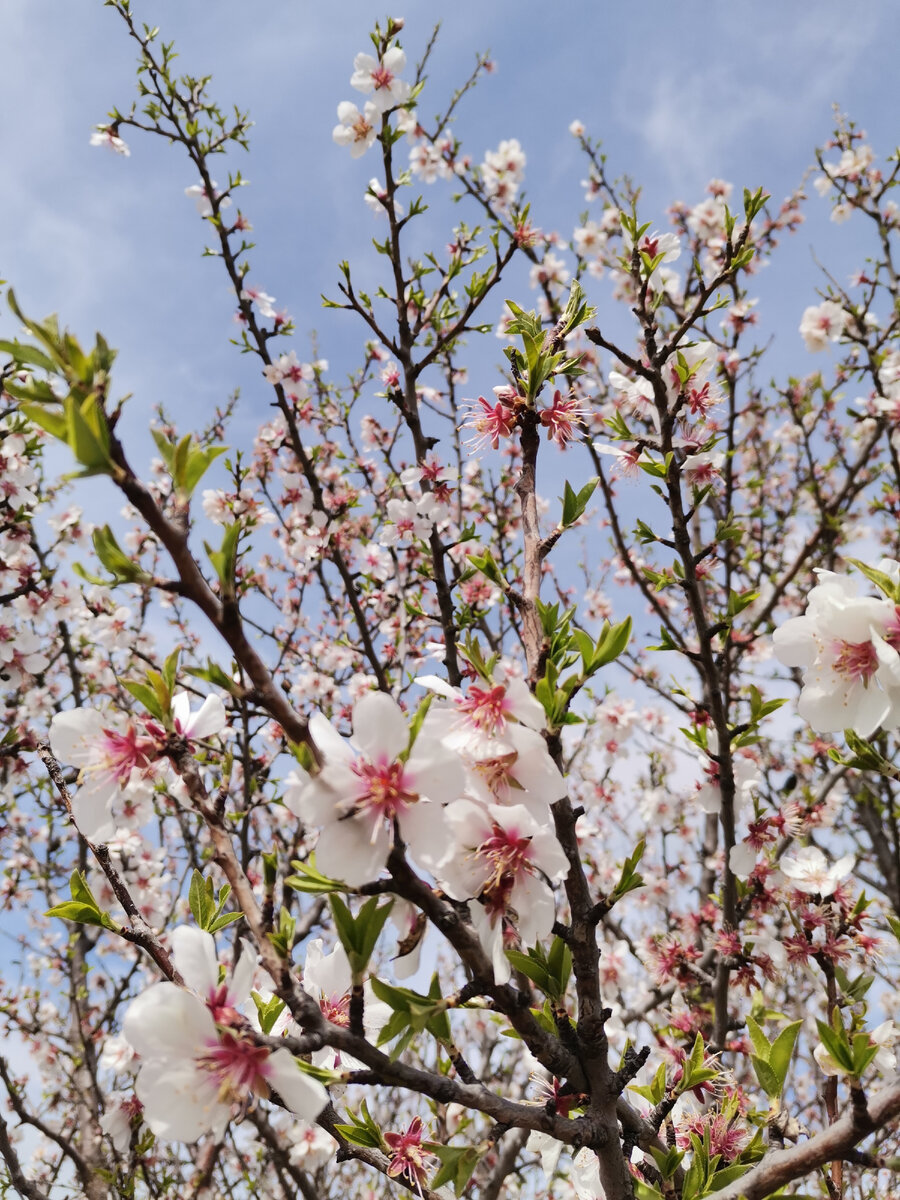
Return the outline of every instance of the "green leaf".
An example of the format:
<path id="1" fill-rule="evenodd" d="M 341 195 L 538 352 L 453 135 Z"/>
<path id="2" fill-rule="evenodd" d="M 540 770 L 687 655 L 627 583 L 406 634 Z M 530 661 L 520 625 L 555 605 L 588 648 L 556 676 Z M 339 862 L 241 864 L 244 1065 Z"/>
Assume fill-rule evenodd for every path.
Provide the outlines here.
<path id="1" fill-rule="evenodd" d="M 841 1028 L 839 1032 L 835 1030 L 829 1025 L 817 1020 L 816 1025 L 823 1045 L 839 1067 L 848 1074 L 854 1074 L 853 1054 L 845 1031 Z"/>
<path id="2" fill-rule="evenodd" d="M 666 1090 L 666 1069 L 665 1064 L 661 1062 L 650 1085 L 629 1085 L 628 1090 L 634 1092 L 650 1102 L 654 1106 L 660 1103 L 665 1096 Z"/>
<path id="3" fill-rule="evenodd" d="M 100 926 L 118 932 L 118 926 L 106 912 L 101 910 L 82 873 L 75 869 L 70 876 L 70 892 L 72 899 L 52 907 L 44 915 L 50 917 L 56 917 L 76 923 Z"/>
<path id="4" fill-rule="evenodd" d="M 758 1023 L 752 1016 L 748 1015 L 747 1020 L 747 1028 L 756 1054 L 768 1064 L 771 1050 L 771 1044 Z"/>
<path id="5" fill-rule="evenodd" d="M 746 1174 L 751 1169 L 752 1163 L 734 1163 L 715 1172 L 708 1184 L 708 1194 L 713 1194 Z"/>
<path id="6" fill-rule="evenodd" d="M 59 440 L 66 441 L 67 437 L 67 425 L 64 413 L 48 407 L 44 404 L 26 402 L 22 402 L 19 407 L 26 417 L 35 424 Z M 17 395 L 8 382 L 4 386 L 6 391 L 13 395 Z"/>
<path id="7" fill-rule="evenodd" d="M 673 1148 L 666 1151 L 650 1146 L 650 1152 L 663 1179 L 668 1179 L 673 1176 L 685 1157 L 685 1152 Z"/>
<path id="8" fill-rule="evenodd" d="M 854 1035 L 852 1044 L 851 1055 L 853 1067 L 852 1073 L 856 1078 L 860 1078 L 879 1052 L 880 1046 L 871 1042 L 868 1034 L 863 1031 Z"/>
<path id="9" fill-rule="evenodd" d="M 338 1123 L 334 1127 L 346 1140 L 352 1144 L 375 1149 L 381 1149 L 381 1139 L 364 1126 Z"/>
<path id="10" fill-rule="evenodd" d="M 860 560 L 848 557 L 846 561 L 853 565 L 889 599 L 896 603 L 900 598 L 900 583 L 888 574 L 870 566 Z"/>
<path id="11" fill-rule="evenodd" d="M 752 1054 L 751 1061 L 758 1081 L 768 1097 L 772 1100 L 781 1096 L 782 1084 L 770 1063 L 758 1055 Z"/>
<path id="12" fill-rule="evenodd" d="M 198 870 L 194 869 L 189 887 L 189 907 L 196 924 L 202 929 L 206 929 L 208 923 L 212 918 L 215 908 L 213 896 L 213 884 L 211 879 L 206 881 Z"/>
<path id="13" fill-rule="evenodd" d="M 483 574 L 492 582 L 505 589 L 505 581 L 499 567 L 495 561 L 489 549 L 480 555 L 470 555 L 467 560 L 471 565 Z"/>
<path id="14" fill-rule="evenodd" d="M 797 1021 L 785 1027 L 772 1044 L 769 1061 L 779 1081 L 781 1091 L 783 1090 L 797 1038 L 802 1027 L 802 1021 Z"/>
<path id="15" fill-rule="evenodd" d="M 315 868 L 313 855 L 310 860 L 307 864 L 298 860 L 291 861 L 296 874 L 285 878 L 285 885 L 299 892 L 311 894 L 328 894 L 343 890 L 344 886 L 340 881 L 331 879 L 323 875 Z"/>
<path id="16" fill-rule="evenodd" d="M 207 555 L 219 579 L 222 597 L 227 600 L 233 599 L 235 595 L 235 576 L 237 560 L 237 546 L 243 527 L 238 519 L 225 527 L 220 550 L 214 550 L 205 543 Z"/>
<path id="17" fill-rule="evenodd" d="M 338 894 L 330 894 L 330 902 L 337 932 L 347 954 L 354 983 L 362 982 L 373 950 L 393 905 L 393 899 L 380 907 L 376 896 L 370 897 L 361 907 L 356 917 Z"/>
<path id="18" fill-rule="evenodd" d="M 599 482 L 599 477 L 594 477 L 576 493 L 568 482 L 564 482 L 564 494 L 561 498 L 562 508 L 561 527 L 566 528 L 570 526 L 582 516 Z"/>
<path id="19" fill-rule="evenodd" d="M 105 912 L 100 912 L 93 906 L 75 901 L 66 901 L 47 910 L 44 915 L 48 917 L 56 917 L 76 923 L 100 926 L 116 930 L 117 927 Z"/>
<path id="20" fill-rule="evenodd" d="M 439 1159 L 441 1165 L 431 1180 L 430 1188 L 435 1191 L 445 1184 L 452 1183 L 456 1197 L 462 1196 L 481 1156 L 479 1149 L 471 1146 L 461 1147 L 454 1147 L 428 1141 L 424 1146 Z"/>
<path id="21" fill-rule="evenodd" d="M 74 394 L 70 394 L 62 401 L 66 425 L 66 440 L 76 459 L 86 469 L 79 474 L 86 475 L 108 473 L 114 468 L 109 453 L 109 437 L 104 414 L 97 398 L 91 395 L 81 405 Z"/>
<path id="22" fill-rule="evenodd" d="M 34 346 L 16 341 L 0 339 L 0 353 L 8 354 L 17 364 L 24 366 L 36 366 L 43 369 L 52 374 L 56 373 L 57 365 L 54 360 Z"/>
<path id="23" fill-rule="evenodd" d="M 270 1034 L 285 1007 L 285 1002 L 277 996 L 273 996 L 265 1001 L 256 991 L 252 991 L 251 996 L 254 1002 L 262 1031 L 266 1035 Z"/>
<path id="24" fill-rule="evenodd" d="M 154 689 L 142 682 L 122 679 L 121 682 L 128 692 L 138 700 L 149 713 L 160 721 L 164 720 L 166 715 Z"/>
<path id="25" fill-rule="evenodd" d="M 616 625 L 606 623 L 596 646 L 590 669 L 591 673 L 616 660 L 625 650 L 630 639 L 632 624 L 631 618 L 627 617 L 624 621 Z"/>
<path id="26" fill-rule="evenodd" d="M 92 542 L 99 561 L 113 576 L 113 583 L 141 583 L 146 584 L 152 582 L 152 577 L 120 547 L 109 524 L 94 529 L 92 536 Z"/>

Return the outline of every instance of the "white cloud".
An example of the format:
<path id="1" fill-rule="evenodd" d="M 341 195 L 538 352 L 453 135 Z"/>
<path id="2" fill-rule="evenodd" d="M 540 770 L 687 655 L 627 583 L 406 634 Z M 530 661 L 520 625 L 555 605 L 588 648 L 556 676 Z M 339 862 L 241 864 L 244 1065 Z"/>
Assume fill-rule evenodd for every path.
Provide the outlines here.
<path id="1" fill-rule="evenodd" d="M 636 132 L 667 177 L 667 187 L 682 190 L 724 170 L 723 165 L 741 158 L 742 142 L 755 149 L 764 140 L 772 158 L 798 143 L 800 153 L 810 154 L 812 142 L 823 137 L 829 106 L 844 94 L 883 31 L 879 4 L 855 9 L 850 21 L 845 5 L 779 6 L 770 3 L 754 7 L 750 14 L 730 7 L 716 7 L 700 41 L 690 21 L 678 32 L 678 42 L 658 36 L 651 43 L 635 38 L 620 66 L 622 79 L 643 79 L 643 86 L 620 91 L 617 116 Z"/>

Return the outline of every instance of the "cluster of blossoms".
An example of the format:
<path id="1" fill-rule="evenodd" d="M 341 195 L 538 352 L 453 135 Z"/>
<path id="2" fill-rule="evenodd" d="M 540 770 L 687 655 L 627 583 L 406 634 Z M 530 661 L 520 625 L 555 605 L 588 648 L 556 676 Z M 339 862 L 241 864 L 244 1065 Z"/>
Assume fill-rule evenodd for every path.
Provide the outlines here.
<path id="1" fill-rule="evenodd" d="M 38 501 L 35 489 L 38 481 L 34 463 L 38 452 L 36 437 L 20 420 L 14 424 L 7 417 L 0 420 L 0 594 L 7 595 L 7 602 L 0 613 L 0 689 L 13 688 L 48 667 L 49 660 L 35 631 L 26 627 L 30 614 L 30 600 L 37 597 L 34 581 L 37 565 L 31 527 L 33 513 Z"/>
<path id="2" fill-rule="evenodd" d="M 701 449 L 720 433 L 714 411 L 721 401 L 714 375 L 718 364 L 715 347 L 711 342 L 702 341 L 682 347 L 664 366 L 666 411 L 678 413 L 678 434 L 671 437 L 670 445 L 677 454 L 680 467 L 689 486 L 697 488 L 717 485 L 725 462 L 725 453 L 715 448 Z M 666 453 L 661 436 L 662 423 L 656 393 L 650 379 L 640 374 L 629 377 L 614 369 L 609 374 L 609 385 L 614 394 L 611 409 L 620 423 L 635 429 L 635 440 L 613 444 L 603 441 L 593 442 L 596 452 L 612 457 L 616 468 L 629 475 L 642 468 L 656 472 L 661 456 Z"/>
<path id="3" fill-rule="evenodd" d="M 58 760 L 79 768 L 78 787 L 72 801 L 72 816 L 81 834 L 90 841 L 103 842 L 112 837 L 117 828 L 143 823 L 150 815 L 147 806 L 149 790 L 171 774 L 166 755 L 168 734 L 164 727 L 152 719 L 127 719 L 92 708 L 78 708 L 56 713 L 50 725 L 50 744 Z M 189 743 L 214 736 L 222 732 L 227 724 L 223 702 L 216 696 L 207 696 L 199 710 L 191 712 L 189 694 L 177 693 L 172 702 L 172 732 Z"/>
<path id="4" fill-rule="evenodd" d="M 442 698 L 430 707 L 413 740 L 405 717 L 394 700 L 382 693 L 364 695 L 353 708 L 353 739 L 348 743 L 321 714 L 312 717 L 309 729 L 325 758 L 317 775 L 294 774 L 285 792 L 285 804 L 308 824 L 318 829 L 317 868 L 355 887 L 374 880 L 385 865 L 392 846 L 394 823 L 415 861 L 429 870 L 453 898 L 470 902 L 471 915 L 501 982 L 509 978 L 510 966 L 503 952 L 505 922 L 514 921 L 521 938 L 529 945 L 549 933 L 556 912 L 551 885 L 565 877 L 568 865 L 553 831 L 549 806 L 564 795 L 565 785 L 546 748 L 541 732 L 546 722 L 544 711 L 520 679 L 496 674 L 494 680 L 473 682 L 464 693 L 429 675 L 418 680 Z"/>
<path id="5" fill-rule="evenodd" d="M 493 390 L 497 400 L 492 404 L 482 396 L 473 401 L 467 401 L 468 408 L 461 428 L 474 430 L 474 435 L 465 442 L 470 453 L 477 454 L 488 447 L 497 450 L 502 442 L 511 438 L 518 427 L 521 415 L 529 403 L 510 385 L 498 385 Z M 549 439 L 563 448 L 578 436 L 590 412 L 576 393 L 564 394 L 556 388 L 549 404 L 539 409 L 539 420 Z"/>
<path id="6" fill-rule="evenodd" d="M 339 124 L 333 130 L 333 139 L 337 145 L 349 147 L 352 157 L 360 157 L 373 143 L 380 129 L 381 118 L 390 111 L 404 104 L 410 93 L 410 84 L 399 77 L 406 64 L 406 54 L 397 46 L 390 46 L 379 59 L 365 53 L 357 54 L 350 83 L 354 89 L 372 98 L 366 100 L 362 111 L 351 101 L 340 102 L 337 111 Z"/>
<path id="7" fill-rule="evenodd" d="M 879 728 L 892 729 L 900 726 L 900 607 L 892 597 L 859 596 L 858 579 L 817 569 L 818 582 L 809 593 L 806 614 L 791 619 L 777 629 L 774 636 L 775 654 L 784 665 L 803 669 L 803 686 L 798 703 L 798 712 L 816 731 L 829 733 L 849 728 L 864 738 Z M 884 559 L 875 568 L 889 587 L 900 582 L 900 562 Z"/>
<path id="8" fill-rule="evenodd" d="M 145 1122 L 157 1136 L 191 1142 L 210 1130 L 220 1139 L 235 1112 L 255 1097 L 266 1097 L 274 1088 L 287 1109 L 303 1120 L 314 1121 L 329 1100 L 323 1085 L 303 1072 L 286 1048 L 271 1049 L 254 1039 L 252 1024 L 240 1009 L 249 1002 L 257 958 L 250 943 L 243 940 L 241 958 L 222 983 L 212 936 L 196 927 L 179 926 L 172 932 L 173 960 L 187 987 L 165 982 L 154 984 L 132 1002 L 123 1021 L 123 1035 L 141 1061 L 135 1088 Z"/>
<path id="9" fill-rule="evenodd" d="M 524 178 L 524 171 L 527 159 L 517 138 L 502 140 L 496 151 L 487 151 L 479 171 L 486 194 L 501 211 L 510 210 L 515 201 Z"/>
<path id="10" fill-rule="evenodd" d="M 27 425 L 4 427 L 3 587 L 18 594 L 0 640 L 0 677 L 29 717 L 52 711 L 51 748 L 78 776 L 72 808 L 79 832 L 108 846 L 78 879 L 131 940 L 142 918 L 141 947 L 175 968 L 117 1016 L 116 1004 L 140 982 L 137 948 L 98 932 L 87 974 L 56 938 L 33 964 L 53 989 L 91 997 L 64 1036 L 62 1011 L 46 997 L 20 1025 L 49 1033 L 34 1053 L 50 1079 L 109 1029 L 98 1071 L 137 1077 L 133 1090 L 103 1096 L 100 1124 L 123 1162 L 169 1179 L 170 1158 L 136 1149 L 139 1120 L 160 1139 L 192 1141 L 211 1132 L 222 1161 L 316 1169 L 336 1143 L 310 1126 L 330 1098 L 292 1056 L 304 1044 L 313 1069 L 342 1073 L 330 1096 L 381 1082 L 376 1046 L 401 1063 L 410 1048 L 423 1092 L 374 1099 L 382 1173 L 422 1193 L 434 1165 L 418 1103 L 427 1095 L 441 1141 L 469 1129 L 478 1190 L 503 1159 L 486 1113 L 441 1102 L 469 1073 L 496 1105 L 520 1102 L 528 1044 L 545 1061 L 582 1058 L 592 990 L 602 1029 L 590 1079 L 543 1079 L 541 1127 L 619 1096 L 622 1161 L 653 1195 L 660 1170 L 631 1141 L 621 1083 L 641 1041 L 648 1059 L 633 1078 L 642 1100 L 660 1067 L 667 1115 L 651 1131 L 695 1173 L 705 1152 L 751 1167 L 768 1114 L 752 1107 L 751 1049 L 742 997 L 767 1014 L 828 1008 L 815 971 L 825 963 L 847 971 L 880 954 L 887 932 L 850 885 L 857 859 L 875 874 L 879 858 L 837 822 L 854 782 L 816 776 L 830 749 L 825 739 L 800 737 L 791 757 L 755 716 L 771 688 L 769 618 L 822 548 L 790 556 L 812 517 L 835 527 L 826 469 L 801 466 L 834 433 L 836 467 L 899 419 L 900 354 L 874 342 L 868 369 L 850 347 L 868 328 L 849 303 L 826 302 L 806 312 L 800 329 L 810 350 L 846 338 L 841 371 L 874 377 L 847 443 L 838 443 L 837 399 L 795 382 L 783 397 L 785 427 L 772 436 L 770 399 L 748 380 L 758 357 L 739 344 L 757 317 L 737 271 L 723 274 L 722 305 L 696 299 L 728 260 L 730 185 L 714 179 L 700 204 L 673 209 L 674 233 L 630 220 L 627 191 L 609 185 L 579 122 L 571 129 L 594 159 L 587 188 L 605 207 L 564 242 L 519 218 L 499 222 L 494 245 L 528 252 L 544 330 L 558 323 L 573 250 L 576 280 L 605 275 L 642 325 L 638 346 L 609 346 L 613 370 L 578 331 L 566 337 L 570 377 L 533 400 L 506 384 L 470 403 L 471 450 L 504 450 L 488 469 L 451 439 L 465 374 L 455 359 L 461 301 L 448 284 L 479 257 L 478 235 L 461 221 L 452 231 L 446 281 L 436 252 L 374 294 L 402 336 L 368 344 L 348 386 L 324 380 L 325 364 L 271 356 L 266 340 L 288 320 L 241 269 L 235 282 L 245 350 L 256 349 L 280 410 L 259 428 L 252 465 L 229 490 L 212 486 L 201 494 L 205 516 L 226 527 L 269 524 L 264 555 L 239 547 L 234 575 L 243 602 L 217 628 L 236 655 L 227 670 L 210 661 L 184 614 L 196 596 L 178 580 L 163 602 L 193 672 L 227 692 L 234 723 L 213 697 L 196 713 L 180 693 L 163 719 L 138 717 L 120 682 L 134 686 L 134 660 L 158 661 L 142 629 L 154 585 L 139 583 L 142 605 L 118 605 L 106 588 L 39 587 L 27 520 L 40 488 Z M 821 732 L 900 728 L 900 564 L 888 559 L 866 572 L 883 594 L 860 597 L 851 580 L 822 571 L 805 616 L 789 620 L 774 637 L 777 657 L 804 673 L 799 711 Z M 408 181 L 466 176 L 464 203 L 501 218 L 519 199 L 526 156 L 510 138 L 473 169 L 442 117 L 434 140 L 419 125 L 393 20 L 374 55 L 358 54 L 350 83 L 364 99 L 339 105 L 334 140 L 359 157 L 378 137 L 410 136 L 410 170 L 370 181 L 365 201 L 383 216 Z M 527 490 L 516 433 L 524 430 L 592 458 L 607 514 L 574 519 L 588 533 L 577 579 L 539 527 L 550 506 Z M 615 588 L 631 588 L 680 662 L 670 684 L 636 641 L 618 667 L 654 694 L 654 708 L 610 691 L 612 674 L 591 680 L 592 625 L 615 618 Z M 283 952 L 278 986 L 243 939 L 222 968 L 210 933 L 183 926 L 185 873 L 195 866 L 209 885 L 223 868 L 268 965 Z M 54 805 L 41 829 L 10 805 L 1 830 L 12 838 L 0 895 L 15 902 L 32 886 L 64 894 Z M 348 892 L 354 921 L 372 909 L 395 925 L 397 958 L 334 943 L 324 898 L 300 887 L 315 852 L 314 891 Z M 558 1174 L 563 1141 L 531 1137 L 552 1189 L 587 1200 L 608 1195 L 594 1150 L 581 1148 Z M 633 536 L 598 456 L 653 476 L 653 497 Z M 806 1023 L 799 1049 L 812 1070 L 792 1076 L 784 1103 L 815 1108 L 813 1059 L 825 1074 L 850 1074 Z M 849 146 L 825 172 L 839 194 L 878 183 L 868 148 Z M 287 744 L 311 708 L 317 770 L 280 773 Z M 127 534 L 125 545 L 153 581 L 165 580 L 158 534 Z M 62 545 L 85 547 L 90 530 L 74 508 L 47 523 Z M 150 491 L 164 530 L 174 505 L 175 474 L 161 461 Z M 869 1033 L 879 1071 L 894 1070 L 895 1025 L 888 1019 Z M 749 243 L 762 259 L 766 236 L 799 220 L 788 201 L 777 217 L 760 216 Z M 420 672 L 427 656 L 466 660 L 461 688 Z M 441 1071 L 429 1072 L 429 1036 L 451 1007 L 462 1056 L 434 1033 Z M 678 1096 L 698 1034 L 711 1080 Z M 418 974 L 422 945 L 435 976 L 428 997 L 385 983 Z M 207 219 L 232 203 L 214 184 L 187 189 Z M 503 655 L 521 642 L 536 696 Z M 458 958 L 428 940 L 429 919 L 445 933 Z M 60 623 L 44 643 L 26 629 L 40 619 Z M 117 126 L 102 126 L 92 138 L 119 151 Z M 413 715 L 391 697 L 430 692 Z M 605 1176 L 621 1148 L 610 1135 L 601 1155 Z M 508 1167 L 532 1191 L 527 1154 Z M 298 987 L 272 1023 L 289 971 Z M 248 670 L 250 631 L 261 633 L 262 653 Z M 886 489 L 882 502 L 895 528 L 900 501 Z M 48 868 L 23 849 L 44 837 Z M 559 975 L 558 988 L 542 983 L 543 954 Z M 501 1015 L 532 1031 L 504 1039 Z M 675 744 L 687 713 L 692 758 Z M 596 531 L 612 528 L 613 551 L 598 550 Z M 228 1122 L 251 1116 L 236 1139 L 223 1138 Z M 473 569 L 484 549 L 501 575 Z M 270 1116 L 256 1101 L 271 1095 L 284 1106 Z M 605 420 L 618 444 L 593 442 Z M 600 962 L 576 952 L 597 940 Z M 367 387 L 384 387 L 365 416 Z M 827 851 L 803 839 L 825 830 Z M 384 245 L 393 256 L 404 220 Z"/>
<path id="11" fill-rule="evenodd" d="M 848 315 L 841 306 L 833 301 L 826 300 L 817 306 L 808 306 L 804 312 L 799 329 L 807 349 L 813 352 L 823 351 L 830 342 L 838 342 L 844 332 Z"/>

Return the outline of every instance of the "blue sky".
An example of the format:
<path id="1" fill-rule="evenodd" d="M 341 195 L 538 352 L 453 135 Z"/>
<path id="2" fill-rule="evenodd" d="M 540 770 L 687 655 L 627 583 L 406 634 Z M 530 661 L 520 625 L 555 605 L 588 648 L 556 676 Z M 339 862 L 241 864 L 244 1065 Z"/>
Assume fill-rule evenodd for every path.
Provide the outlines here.
<path id="1" fill-rule="evenodd" d="M 851 8 L 842 0 L 738 5 L 719 0 L 523 3 L 465 0 L 449 5 L 410 0 L 403 43 L 414 61 L 437 18 L 443 26 L 421 109 L 430 115 L 471 68 L 475 49 L 491 49 L 499 68 L 462 107 L 455 130 L 476 161 L 503 137 L 518 136 L 528 155 L 526 186 L 537 224 L 568 237 L 585 205 L 579 182 L 587 173 L 567 126 L 577 116 L 604 142 L 612 175 L 626 172 L 644 186 L 643 214 L 661 224 L 668 203 L 698 201 L 710 176 L 766 188 L 779 200 L 799 181 L 816 145 L 828 136 L 833 101 L 861 122 L 882 158 L 897 143 L 898 94 L 894 58 L 900 34 L 900 9 L 893 0 L 871 0 Z M 134 50 L 118 17 L 96 0 L 5 0 L 0 8 L 6 219 L 0 242 L 0 275 L 14 284 L 27 311 L 53 311 L 85 338 L 99 327 L 121 352 L 117 389 L 136 392 L 129 423 L 142 430 L 153 401 L 198 414 L 195 422 L 241 384 L 248 432 L 267 398 L 256 370 L 228 346 L 233 305 L 217 263 L 199 258 L 206 230 L 182 190 L 195 179 L 176 147 L 131 135 L 132 157 L 126 161 L 87 145 L 91 129 L 114 103 L 125 109 L 134 93 Z M 367 47 L 366 31 L 382 10 L 356 0 L 333 6 L 278 2 L 255 6 L 228 0 L 157 3 L 135 0 L 135 16 L 158 23 L 180 50 L 182 70 L 213 75 L 215 97 L 248 108 L 255 122 L 250 155 L 234 159 L 253 184 L 240 196 L 258 240 L 250 279 L 275 295 L 296 319 L 298 354 L 305 357 L 307 332 L 314 328 L 337 376 L 355 365 L 361 334 L 347 314 L 321 311 L 319 293 L 334 293 L 339 260 L 372 270 L 371 236 L 379 230 L 361 199 L 376 158 L 353 160 L 330 140 L 338 101 L 354 97 L 348 83 L 354 53 Z M 812 249 L 844 278 L 862 256 L 857 228 L 829 225 L 825 202 L 811 196 L 808 223 L 787 248 L 774 280 L 760 280 L 779 359 L 801 373 L 813 368 L 795 330 L 818 284 Z M 436 203 L 434 245 L 444 246 L 454 214 Z M 602 322 L 611 305 L 603 282 L 593 296 Z M 484 372 L 500 361 L 499 344 L 485 347 Z M 499 380 L 473 379 L 474 395 Z M 529 302 L 521 280 L 515 298 Z"/>

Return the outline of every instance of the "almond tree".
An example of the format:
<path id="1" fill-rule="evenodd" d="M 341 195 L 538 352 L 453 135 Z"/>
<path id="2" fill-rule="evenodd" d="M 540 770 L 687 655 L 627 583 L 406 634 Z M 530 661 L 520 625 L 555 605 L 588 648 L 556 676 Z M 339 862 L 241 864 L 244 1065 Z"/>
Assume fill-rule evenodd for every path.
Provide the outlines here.
<path id="1" fill-rule="evenodd" d="M 900 724 L 900 362 L 895 264 L 897 156 L 879 165 L 860 130 L 843 118 L 819 158 L 814 187 L 838 219 L 868 224 L 873 252 L 848 287 L 829 277 L 798 323 L 806 354 L 833 350 L 833 367 L 772 384 L 755 329 L 754 275 L 803 220 L 803 191 L 783 201 L 715 179 L 694 208 L 675 206 L 665 232 L 643 212 L 638 190 L 611 177 L 600 146 L 577 121 L 571 128 L 588 162 L 587 211 L 568 241 L 539 227 L 522 198 L 526 151 L 512 136 L 475 165 L 455 135 L 453 120 L 491 65 L 485 55 L 429 124 L 423 105 L 433 36 L 413 64 L 401 44 L 403 21 L 388 18 L 356 60 L 334 133 L 384 233 L 375 243 L 381 282 L 369 295 L 345 261 L 326 307 L 363 334 L 359 360 L 336 367 L 297 351 L 292 320 L 254 277 L 236 153 L 248 143 L 249 117 L 217 106 L 207 80 L 176 74 L 174 47 L 136 19 L 127 0 L 108 0 L 138 50 L 138 100 L 97 127 L 91 140 L 126 157 L 132 137 L 161 136 L 188 159 L 208 253 L 233 288 L 241 350 L 255 359 L 272 407 L 250 447 L 232 444 L 234 399 L 193 429 L 160 405 L 152 427 L 159 458 L 142 474 L 123 444 L 113 349 L 28 314 L 8 292 L 19 333 L 3 342 L 1 630 L 6 906 L 21 933 L 22 958 L 2 984 L 8 1117 L 0 1117 L 4 1188 L 21 1196 L 360 1196 L 396 1190 L 488 1200 L 545 1189 L 557 1196 L 659 1198 L 889 1195 L 900 1160 L 894 1018 L 900 923 L 900 823 L 893 733 Z M 470 385 L 464 354 L 494 327 L 501 306 L 506 367 Z M 73 503 L 87 486 L 125 508 L 91 528 Z M 427 225 L 430 188 L 457 195 L 459 219 L 450 231 Z M 56 442 L 89 484 L 62 485 L 44 455 Z M 525 262 L 537 301 L 511 298 L 506 281 Z M 608 334 L 613 303 L 631 312 L 630 340 Z M 436 250 L 416 256 L 428 228 Z"/>

